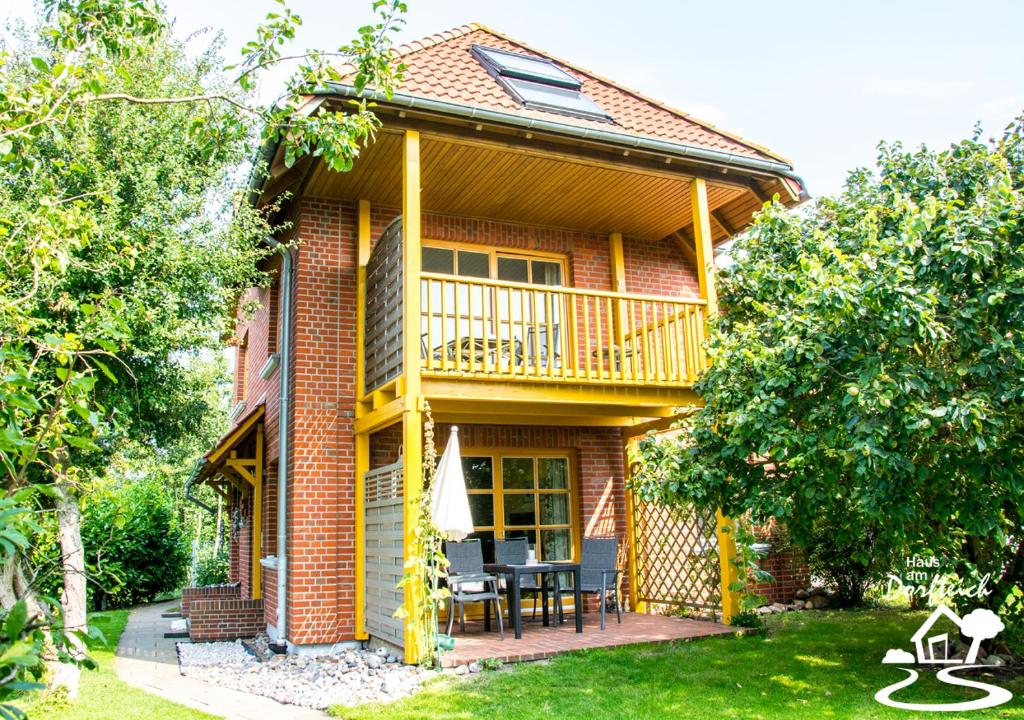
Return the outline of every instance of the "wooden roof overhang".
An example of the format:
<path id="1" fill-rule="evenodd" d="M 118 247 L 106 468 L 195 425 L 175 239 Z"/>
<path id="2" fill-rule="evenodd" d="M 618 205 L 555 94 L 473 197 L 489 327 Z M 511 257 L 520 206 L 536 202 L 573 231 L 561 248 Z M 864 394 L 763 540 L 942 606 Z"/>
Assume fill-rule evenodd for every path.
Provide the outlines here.
<path id="1" fill-rule="evenodd" d="M 375 141 L 365 148 L 349 173 L 335 173 L 311 155 L 287 169 L 278 150 L 269 165 L 270 176 L 261 189 L 260 202 L 267 202 L 287 191 L 294 196 L 370 201 L 374 205 L 398 208 L 401 204 L 401 134 L 408 128 L 421 132 L 421 202 L 423 211 L 605 233 L 616 232 L 651 242 L 671 238 L 693 259 L 690 181 L 697 176 L 707 181 L 713 240 L 718 245 L 750 225 L 754 213 L 776 194 L 785 205 L 796 205 L 806 196 L 801 186 L 791 178 L 769 172 L 698 161 L 642 149 L 616 147 L 592 140 L 524 129 L 381 103 L 375 110 L 384 124 Z M 341 109 L 348 100 L 331 96 L 312 98 L 310 105 Z"/>
<path id="2" fill-rule="evenodd" d="M 261 577 L 262 541 L 264 427 L 265 404 L 260 404 L 243 417 L 200 461 L 189 482 L 193 484 L 207 484 L 228 504 L 233 492 L 238 492 L 234 497 L 252 497 L 251 540 L 251 598 L 260 599 L 262 591 Z"/>

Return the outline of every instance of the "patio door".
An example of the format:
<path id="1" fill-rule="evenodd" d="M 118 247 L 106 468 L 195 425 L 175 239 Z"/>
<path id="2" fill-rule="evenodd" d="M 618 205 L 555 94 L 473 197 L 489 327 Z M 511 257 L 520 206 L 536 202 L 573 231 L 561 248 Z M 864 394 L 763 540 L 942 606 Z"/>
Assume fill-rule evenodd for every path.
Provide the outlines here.
<path id="1" fill-rule="evenodd" d="M 577 505 L 571 458 L 568 453 L 535 452 L 519 450 L 483 453 L 478 451 L 463 450 L 463 465 L 476 533 L 469 537 L 481 539 L 486 563 L 493 561 L 495 540 L 525 537 L 539 561 L 571 560 L 577 556 Z"/>

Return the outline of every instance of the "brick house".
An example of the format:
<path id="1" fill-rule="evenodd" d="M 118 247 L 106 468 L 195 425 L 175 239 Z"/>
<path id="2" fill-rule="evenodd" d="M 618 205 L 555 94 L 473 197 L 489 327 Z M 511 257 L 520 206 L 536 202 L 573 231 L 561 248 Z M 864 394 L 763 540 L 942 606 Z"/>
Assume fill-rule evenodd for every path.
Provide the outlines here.
<path id="1" fill-rule="evenodd" d="M 469 25 L 401 47 L 406 79 L 393 99 L 378 98 L 383 129 L 348 173 L 335 173 L 310 156 L 289 167 L 268 147 L 271 176 L 251 193 L 252 202 L 267 203 L 288 194 L 280 216 L 292 225 L 268 268 L 276 275 L 272 287 L 247 291 L 240 301 L 259 300 L 260 311 L 239 321 L 233 430 L 202 460 L 191 481 L 210 483 L 228 501 L 232 517 L 231 586 L 185 591 L 194 639 L 222 639 L 263 630 L 292 650 L 378 638 L 404 647 L 410 661 L 418 656 L 416 627 L 391 618 L 394 607 L 416 603 L 415 593 L 395 591 L 421 492 L 423 425 L 429 407 L 440 449 L 457 423 L 478 536 L 487 544 L 497 537 L 527 536 L 542 560 L 577 559 L 582 536 L 618 535 L 630 606 L 641 610 L 679 590 L 658 579 L 637 509 L 625 487 L 624 449 L 631 437 L 669 425 L 678 408 L 699 403 L 692 384 L 705 361 L 701 345 L 704 319 L 718 310 L 712 269 L 715 247 L 750 225 L 752 214 L 773 197 L 794 206 L 806 193 L 787 161 L 752 143 L 482 26 Z M 729 614 L 731 594 L 721 592 L 729 543 L 713 519 L 706 537 L 715 569 L 704 591 Z M 311 99 L 306 111 L 342 106 L 356 91 L 342 83 Z"/>

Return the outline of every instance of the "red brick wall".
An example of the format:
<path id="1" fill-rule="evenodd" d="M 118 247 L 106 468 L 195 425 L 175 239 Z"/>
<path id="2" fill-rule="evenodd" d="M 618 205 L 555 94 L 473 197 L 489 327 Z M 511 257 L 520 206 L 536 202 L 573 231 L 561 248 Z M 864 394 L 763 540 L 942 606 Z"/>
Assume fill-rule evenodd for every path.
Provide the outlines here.
<path id="1" fill-rule="evenodd" d="M 193 601 L 200 600 L 218 598 L 236 598 L 240 597 L 240 587 L 236 584 L 226 584 L 191 587 L 187 587 L 183 589 L 180 607 L 180 612 L 183 617 L 189 617 Z"/>
<path id="2" fill-rule="evenodd" d="M 370 435 L 370 470 L 398 462 L 402 444 L 402 423 L 397 423 Z"/>
<path id="3" fill-rule="evenodd" d="M 264 614 L 263 601 L 237 598 L 210 598 L 194 600 L 191 604 L 191 614 L 189 622 L 189 631 L 190 639 L 195 642 L 224 641 L 253 637 L 264 630 Z"/>
<path id="4" fill-rule="evenodd" d="M 289 487 L 289 639 L 297 644 L 338 642 L 354 637 L 354 491 L 352 424 L 354 412 L 356 214 L 354 204 L 306 198 L 299 202 L 296 218 L 292 378 L 293 408 L 290 431 L 292 446 Z M 569 447 L 577 449 L 582 529 L 592 535 L 626 533 L 619 432 L 611 429 L 466 428 L 476 443 L 512 447 Z M 588 232 L 424 214 L 424 238 L 559 253 L 567 256 L 571 283 L 579 288 L 607 289 L 611 288 L 608 236 Z M 238 336 L 248 333 L 245 371 L 248 376 L 247 409 L 265 402 L 266 458 L 263 536 L 264 555 L 276 554 L 278 373 L 263 380 L 258 375 L 275 343 L 270 339 L 278 321 L 273 288 L 249 290 L 239 301 L 258 299 L 262 306 L 248 321 L 239 314 Z M 695 294 L 695 274 L 669 243 L 638 243 L 627 238 L 624 243 L 629 291 L 682 296 Z M 398 427 L 375 436 L 371 443 L 372 467 L 396 460 Z M 242 581 L 247 595 L 250 563 L 242 560 L 252 538 L 232 542 L 232 578 Z M 270 598 L 276 598 L 272 572 L 264 571 L 264 614 L 268 622 L 277 622 Z M 372 233 L 375 239 L 397 214 L 396 209 L 373 208 Z M 277 270 L 280 261 L 275 255 L 266 267 Z"/>
<path id="5" fill-rule="evenodd" d="M 569 259 L 570 282 L 575 287 L 600 290 L 611 290 L 609 236 L 589 232 L 426 213 L 422 217 L 422 237 L 427 240 L 459 242 L 511 249 L 530 250 L 563 254 Z M 672 297 L 696 297 L 698 293 L 696 270 L 681 254 L 678 248 L 669 240 L 651 243 L 626 237 L 623 244 L 627 291 L 642 294 L 654 294 Z M 375 240 L 400 211 L 393 208 L 373 208 L 372 213 L 372 235 Z"/>
<path id="6" fill-rule="evenodd" d="M 655 295 L 673 297 L 699 297 L 699 285 L 695 268 L 685 259 L 677 245 L 670 239 L 664 239 L 658 242 L 642 241 L 630 238 L 623 238 L 623 250 L 627 292 L 648 295 Z"/>
<path id="7" fill-rule="evenodd" d="M 352 423 L 355 397 L 355 215 L 353 206 L 307 199 L 302 204 L 298 222 L 299 247 L 296 252 L 294 397 L 292 469 L 289 485 L 289 640 L 296 644 L 331 643 L 354 637 L 354 480 Z"/>
<path id="8" fill-rule="evenodd" d="M 756 585 L 750 588 L 752 593 L 766 596 L 770 602 L 788 604 L 792 602 L 796 591 L 810 587 L 810 574 L 802 553 L 796 548 L 790 546 L 780 551 L 770 551 L 759 563 L 762 569 L 768 572 L 773 576 L 774 582 Z"/>

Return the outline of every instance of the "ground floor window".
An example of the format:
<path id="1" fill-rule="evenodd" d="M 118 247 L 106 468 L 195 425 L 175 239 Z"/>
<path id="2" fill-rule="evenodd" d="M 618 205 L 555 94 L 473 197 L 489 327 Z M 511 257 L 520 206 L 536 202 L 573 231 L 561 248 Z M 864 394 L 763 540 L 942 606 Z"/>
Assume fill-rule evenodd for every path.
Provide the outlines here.
<path id="1" fill-rule="evenodd" d="M 546 452 L 523 450 L 487 451 L 463 450 L 463 465 L 476 533 L 469 537 L 481 539 L 485 562 L 494 561 L 494 540 L 526 536 L 539 561 L 572 560 L 577 556 L 577 504 L 572 458 L 568 452 Z"/>

